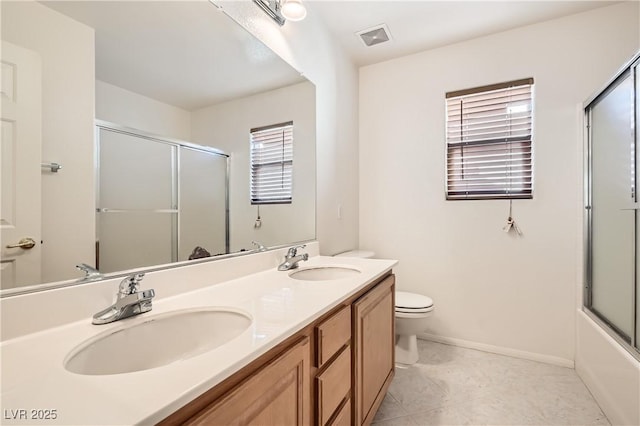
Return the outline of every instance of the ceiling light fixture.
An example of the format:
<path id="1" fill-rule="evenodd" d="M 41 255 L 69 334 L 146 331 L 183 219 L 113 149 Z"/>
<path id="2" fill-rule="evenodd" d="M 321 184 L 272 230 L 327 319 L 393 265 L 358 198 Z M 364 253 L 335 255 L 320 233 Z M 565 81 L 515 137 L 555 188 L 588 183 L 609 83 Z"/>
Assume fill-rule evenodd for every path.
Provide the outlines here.
<path id="1" fill-rule="evenodd" d="M 291 21 L 301 21 L 306 17 L 307 13 L 306 9 L 301 0 L 281 0 L 281 11 L 283 16 L 287 19 Z"/>
<path id="2" fill-rule="evenodd" d="M 301 0 L 253 0 L 254 3 L 258 5 L 261 9 L 277 23 L 281 26 L 288 20 L 293 21 L 299 21 L 305 18 L 307 13 L 306 9 Z"/>

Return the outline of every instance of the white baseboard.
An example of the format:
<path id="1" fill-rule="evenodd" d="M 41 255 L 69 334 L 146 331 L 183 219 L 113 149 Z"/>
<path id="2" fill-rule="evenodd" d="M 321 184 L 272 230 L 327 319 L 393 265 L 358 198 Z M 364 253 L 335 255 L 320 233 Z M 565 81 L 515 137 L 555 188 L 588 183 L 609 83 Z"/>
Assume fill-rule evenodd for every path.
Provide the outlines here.
<path id="1" fill-rule="evenodd" d="M 427 333 L 420 333 L 417 337 L 421 339 L 462 347 L 503 355 L 561 366 L 563 367 L 574 368 L 574 361 L 558 357 L 524 351 L 465 340 L 461 339 L 440 336 Z"/>

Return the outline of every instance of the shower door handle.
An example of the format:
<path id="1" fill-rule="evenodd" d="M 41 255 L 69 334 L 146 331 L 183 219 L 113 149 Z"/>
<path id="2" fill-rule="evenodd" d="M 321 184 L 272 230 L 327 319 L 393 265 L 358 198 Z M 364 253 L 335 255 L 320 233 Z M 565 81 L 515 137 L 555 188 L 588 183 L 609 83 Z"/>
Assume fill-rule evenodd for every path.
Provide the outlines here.
<path id="1" fill-rule="evenodd" d="M 626 208 L 622 208 L 619 210 L 623 211 L 627 211 L 640 210 L 640 204 L 636 203 L 631 206 L 631 207 Z"/>

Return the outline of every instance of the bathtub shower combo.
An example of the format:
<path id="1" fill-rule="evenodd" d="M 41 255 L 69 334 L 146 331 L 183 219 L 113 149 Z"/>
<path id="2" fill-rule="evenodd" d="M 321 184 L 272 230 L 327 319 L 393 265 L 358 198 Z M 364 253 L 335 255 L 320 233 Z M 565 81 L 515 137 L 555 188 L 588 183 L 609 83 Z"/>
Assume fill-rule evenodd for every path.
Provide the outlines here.
<path id="1" fill-rule="evenodd" d="M 605 88 L 584 104 L 587 146 L 585 158 L 585 222 L 586 262 L 583 310 L 636 358 L 640 360 L 640 289 L 638 283 L 640 272 L 640 218 L 638 192 L 639 181 L 637 169 L 640 164 L 639 134 L 640 108 L 640 53 L 615 76 Z"/>

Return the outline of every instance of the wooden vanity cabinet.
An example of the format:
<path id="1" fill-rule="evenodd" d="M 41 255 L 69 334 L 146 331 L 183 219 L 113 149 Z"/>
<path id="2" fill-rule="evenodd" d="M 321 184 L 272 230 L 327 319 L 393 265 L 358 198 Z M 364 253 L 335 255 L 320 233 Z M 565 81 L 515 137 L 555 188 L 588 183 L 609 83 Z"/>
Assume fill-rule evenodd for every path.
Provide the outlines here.
<path id="1" fill-rule="evenodd" d="M 343 302 L 329 313 L 281 343 L 220 384 L 214 387 L 163 420 L 158 425 L 301 425 L 340 426 L 370 424 L 385 395 L 394 372 L 394 275 L 390 274 Z"/>
<path id="2" fill-rule="evenodd" d="M 352 307 L 353 317 L 354 375 L 353 373 L 354 407 L 353 419 L 355 425 L 370 424 L 385 396 L 394 374 L 395 352 L 394 318 L 395 314 L 395 275 L 390 275 L 360 298 L 354 302 Z"/>
<path id="3" fill-rule="evenodd" d="M 244 382 L 193 417 L 184 421 L 182 424 L 191 426 L 202 425 L 304 425 L 308 424 L 310 409 L 309 382 L 310 350 L 309 337 L 305 337 L 281 355 L 258 371 Z"/>
<path id="4" fill-rule="evenodd" d="M 312 346 L 311 329 L 307 327 L 284 341 L 218 385 L 210 389 L 158 423 L 159 426 L 196 425 L 308 425 L 312 423 L 312 414 L 313 410 L 311 392 Z"/>

